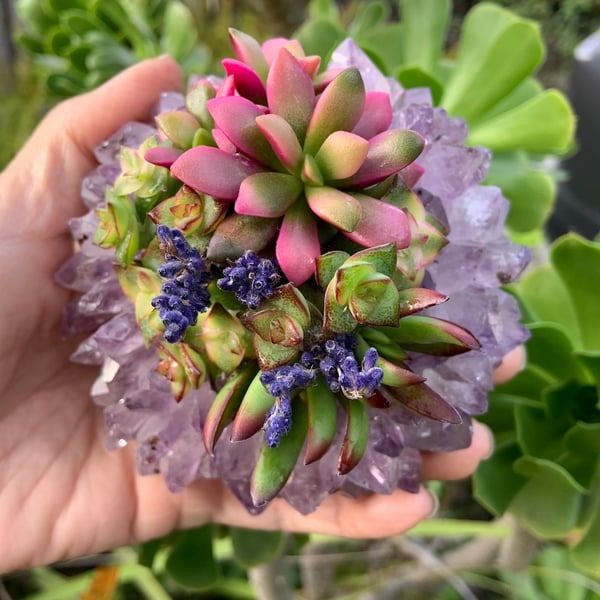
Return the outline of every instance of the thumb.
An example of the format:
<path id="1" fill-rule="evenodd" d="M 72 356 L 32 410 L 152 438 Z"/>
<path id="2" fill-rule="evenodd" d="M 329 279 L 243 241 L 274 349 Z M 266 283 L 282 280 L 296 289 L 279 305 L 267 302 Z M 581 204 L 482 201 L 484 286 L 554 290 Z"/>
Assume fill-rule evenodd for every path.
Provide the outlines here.
<path id="1" fill-rule="evenodd" d="M 127 122 L 137 120 L 147 120 L 154 105 L 163 91 L 180 91 L 183 87 L 183 76 L 177 63 L 168 55 L 143 61 L 125 70 L 95 90 L 62 102 L 47 114 L 18 157 L 26 160 L 39 152 L 40 147 L 58 138 L 72 148 L 63 148 L 63 152 L 70 157 L 69 171 L 74 175 L 84 175 L 95 164 L 93 149 Z"/>
<path id="2" fill-rule="evenodd" d="M 161 92 L 169 90 L 180 91 L 183 87 L 183 76 L 176 62 L 167 56 L 144 61 L 124 71 L 95 90 L 62 102 L 48 113 L 12 162 L 1 175 L 0 193 L 7 198 L 0 198 L 0 223 L 11 224 L 11 230 L 42 232 L 46 235 L 66 232 L 66 224 L 69 218 L 82 211 L 79 195 L 82 179 L 97 165 L 92 150 L 127 122 L 148 119 L 153 106 L 158 100 Z M 13 197 L 22 198 L 19 203 L 9 200 Z"/>

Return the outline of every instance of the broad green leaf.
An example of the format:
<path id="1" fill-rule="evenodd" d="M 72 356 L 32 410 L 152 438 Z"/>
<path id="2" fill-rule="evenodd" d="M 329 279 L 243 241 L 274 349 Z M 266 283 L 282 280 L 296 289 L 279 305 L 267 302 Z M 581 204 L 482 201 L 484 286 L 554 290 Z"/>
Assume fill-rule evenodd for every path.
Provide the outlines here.
<path id="1" fill-rule="evenodd" d="M 104 31 L 110 33 L 105 24 L 85 9 L 71 8 L 71 9 L 62 11 L 59 16 L 61 25 L 65 30 L 81 37 L 90 31 Z"/>
<path id="2" fill-rule="evenodd" d="M 574 572 L 576 568 L 571 559 L 567 547 L 556 545 L 551 545 L 538 552 L 534 560 L 534 565 L 541 565 L 544 569 L 537 578 L 540 588 L 548 598 L 566 600 L 591 600 L 588 590 L 588 580 L 582 576 L 565 578 L 561 575 L 566 572 Z"/>
<path id="3" fill-rule="evenodd" d="M 310 0 L 308 8 L 309 14 L 311 20 L 317 20 L 322 19 L 334 22 L 338 22 L 340 17 L 339 9 L 336 2 L 332 0 Z"/>
<path id="4" fill-rule="evenodd" d="M 488 119 L 517 107 L 541 93 L 544 89 L 541 83 L 536 79 L 532 77 L 528 77 L 509 94 L 484 115 L 483 119 Z"/>
<path id="5" fill-rule="evenodd" d="M 482 3 L 473 8 L 464 20 L 456 66 L 445 88 L 441 105 L 452 115 L 463 117 L 472 123 L 476 121 L 513 90 L 528 76 L 532 73 L 541 62 L 544 55 L 544 48 L 538 26 L 492 4 Z"/>
<path id="6" fill-rule="evenodd" d="M 487 147 L 496 152 L 503 152 L 522 149 L 539 154 L 564 154 L 572 147 L 575 124 L 575 117 L 566 97 L 558 90 L 546 90 L 517 107 L 488 119 L 483 120 L 470 128 L 467 142 L 472 145 L 479 145 Z"/>
<path id="7" fill-rule="evenodd" d="M 502 189 L 503 195 L 512 202 L 507 220 L 507 224 L 512 232 L 523 233 L 542 227 L 550 214 L 556 194 L 556 183 L 549 173 L 533 169 L 524 151 L 507 153 L 495 153 L 485 183 L 498 186 Z"/>
<path id="8" fill-rule="evenodd" d="M 473 476 L 474 493 L 478 501 L 486 508 L 496 516 L 503 514 L 509 506 L 513 498 L 527 481 L 525 477 L 515 474 L 513 467 L 514 462 L 522 456 L 517 444 L 510 440 L 498 445 L 494 453 L 489 459 L 481 463 Z"/>
<path id="9" fill-rule="evenodd" d="M 513 440 L 515 436 L 515 419 L 514 412 L 516 407 L 522 405 L 536 407 L 541 407 L 540 403 L 531 399 L 506 393 L 502 391 L 492 391 L 489 396 L 489 404 L 487 412 L 477 418 L 489 426 L 493 431 L 497 443 L 504 441 L 504 439 L 509 438 Z"/>
<path id="10" fill-rule="evenodd" d="M 233 545 L 234 557 L 244 568 L 251 568 L 273 559 L 281 552 L 284 540 L 284 536 L 282 532 L 278 531 L 267 531 L 235 527 L 231 527 L 229 531 Z"/>
<path id="11" fill-rule="evenodd" d="M 220 576 L 218 565 L 214 558 L 212 542 L 213 538 L 213 528 L 210 524 L 199 528 L 184 531 L 176 541 L 167 558 L 165 566 L 167 572 L 176 582 L 184 587 L 192 589 L 204 589 L 209 588 L 219 580 Z"/>
<path id="12" fill-rule="evenodd" d="M 516 473 L 530 478 L 517 493 L 510 504 L 509 510 L 521 521 L 524 527 L 536 535 L 543 538 L 562 538 L 573 530 L 577 523 L 582 497 L 577 484 L 564 468 L 550 461 L 527 456 L 517 460 L 514 466 Z"/>
<path id="13" fill-rule="evenodd" d="M 553 379 L 557 381 L 566 380 L 572 377 L 583 378 L 584 373 L 579 363 L 573 356 L 570 338 L 564 330 L 553 323 L 537 322 L 529 325 L 531 337 L 526 344 L 527 358 L 528 362 L 543 370 Z"/>
<path id="14" fill-rule="evenodd" d="M 554 379 L 548 375 L 545 371 L 532 364 L 527 364 L 524 369 L 509 381 L 501 385 L 498 389 L 504 393 L 512 395 L 536 400 L 540 400 L 544 389 L 554 383 Z"/>
<path id="15" fill-rule="evenodd" d="M 401 24 L 395 23 L 389 23 L 377 27 L 369 31 L 363 31 L 358 41 L 359 45 L 370 56 L 375 55 L 383 69 L 384 73 L 391 74 L 396 70 L 400 60 L 402 49 L 402 40 L 403 30 Z"/>
<path id="16" fill-rule="evenodd" d="M 544 265 L 524 276 L 521 281 L 514 286 L 517 298 L 523 303 L 527 312 L 534 321 L 540 321 L 552 323 L 562 328 L 575 347 L 580 347 L 580 326 L 570 296 L 563 282 L 551 265 Z"/>
<path id="17" fill-rule="evenodd" d="M 568 302 L 573 307 L 581 335 L 580 340 L 573 342 L 577 349 L 593 351 L 600 350 L 600 320 L 598 316 L 600 285 L 600 244 L 588 241 L 573 232 L 564 236 L 555 242 L 551 251 L 551 260 L 566 289 Z"/>
<path id="18" fill-rule="evenodd" d="M 348 35 L 353 38 L 359 38 L 362 34 L 374 29 L 381 23 L 387 19 L 389 15 L 389 11 L 387 5 L 377 0 L 366 3 L 362 3 L 358 5 L 357 11 L 355 16 L 348 28 Z"/>
<path id="19" fill-rule="evenodd" d="M 251 496 L 255 506 L 262 506 L 274 497 L 286 483 L 297 461 L 306 437 L 308 422 L 306 404 L 300 399 L 296 399 L 292 404 L 292 428 L 289 434 L 282 438 L 279 446 L 272 448 L 263 443 L 251 480 Z"/>
<path id="20" fill-rule="evenodd" d="M 162 35 L 160 42 L 160 46 L 161 52 L 169 54 L 177 60 L 180 60 L 192 51 L 197 39 L 197 31 L 191 11 L 184 3 L 177 1 L 169 1 L 164 12 Z"/>
<path id="21" fill-rule="evenodd" d="M 575 355 L 578 365 L 582 365 L 591 379 L 593 381 L 600 386 L 600 351 L 577 351 Z M 580 380 L 587 380 L 583 375 Z"/>
<path id="22" fill-rule="evenodd" d="M 327 64 L 329 59 L 329 55 L 333 48 L 339 44 L 345 37 L 344 31 L 338 26 L 329 20 L 313 20 L 307 22 L 295 33 L 295 37 L 300 41 L 307 55 L 318 55 L 322 57 L 322 64 Z"/>
<path id="23" fill-rule="evenodd" d="M 585 490 L 590 491 L 598 476 L 600 464 L 600 423 L 587 423 L 579 422 L 564 435 L 563 442 L 566 453 L 561 458 L 559 462 L 577 481 Z"/>
<path id="24" fill-rule="evenodd" d="M 404 89 L 423 87 L 428 87 L 431 93 L 434 105 L 438 105 L 443 93 L 443 87 L 442 83 L 419 67 L 403 67 L 396 72 L 396 77 Z"/>
<path id="25" fill-rule="evenodd" d="M 558 460 L 563 450 L 562 438 L 570 424 L 556 419 L 549 419 L 548 415 L 542 407 L 518 406 L 515 410 L 515 418 L 517 438 L 523 454 L 551 460 Z"/>
<path id="26" fill-rule="evenodd" d="M 597 493 L 595 499 L 595 509 L 592 513 L 593 517 L 587 527 L 583 539 L 571 549 L 571 554 L 573 560 L 579 568 L 596 578 L 600 578 L 600 497 Z"/>
<path id="27" fill-rule="evenodd" d="M 50 92 L 55 95 L 61 97 L 67 97 L 74 96 L 81 93 L 86 89 L 82 78 L 73 73 L 53 73 L 47 79 L 46 84 Z"/>
<path id="28" fill-rule="evenodd" d="M 427 74 L 436 75 L 436 68 L 441 56 L 452 11 L 452 3 L 448 0 L 401 0 L 400 5 L 402 20 L 402 54 L 403 64 L 407 67 L 419 67 Z"/>

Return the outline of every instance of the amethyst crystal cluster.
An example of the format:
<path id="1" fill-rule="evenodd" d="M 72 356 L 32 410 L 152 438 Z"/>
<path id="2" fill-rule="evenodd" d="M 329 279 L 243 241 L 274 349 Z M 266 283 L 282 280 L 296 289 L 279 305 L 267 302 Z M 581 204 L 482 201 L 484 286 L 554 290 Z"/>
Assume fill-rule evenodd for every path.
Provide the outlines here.
<path id="1" fill-rule="evenodd" d="M 91 394 L 104 411 L 109 447 L 118 448 L 135 441 L 139 473 L 163 473 L 172 492 L 197 479 L 220 477 L 252 513 L 279 495 L 304 514 L 312 510 L 332 491 L 389 493 L 397 486 L 413 492 L 420 482 L 420 450 L 449 451 L 470 444 L 471 416 L 485 412 L 492 371 L 504 354 L 527 338 L 515 301 L 499 288 L 514 279 L 528 262 L 528 251 L 509 242 L 502 231 L 508 206 L 498 189 L 480 185 L 490 160 L 487 149 L 465 147 L 466 124 L 433 107 L 428 89 L 403 90 L 395 80 L 384 77 L 352 41 L 345 41 L 335 52 L 326 71 L 294 41 L 275 38 L 260 46 L 251 36 L 231 30 L 235 59 L 223 60 L 226 76 L 196 79 L 186 94 L 164 93 L 152 124 L 130 123 L 95 151 L 100 166 L 84 180 L 82 197 L 90 213 L 70 223 L 80 249 L 57 273 L 59 283 L 81 294 L 65 311 L 67 334 L 89 333 L 72 357 L 77 362 L 102 366 Z"/>

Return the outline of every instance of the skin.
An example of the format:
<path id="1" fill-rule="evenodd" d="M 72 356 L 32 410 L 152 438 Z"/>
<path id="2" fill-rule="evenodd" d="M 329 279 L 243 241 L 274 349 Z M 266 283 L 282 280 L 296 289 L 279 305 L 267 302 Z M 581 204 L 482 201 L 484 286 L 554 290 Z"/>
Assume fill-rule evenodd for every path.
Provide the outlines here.
<path id="1" fill-rule="evenodd" d="M 0 278 L 5 288 L 0 315 L 0 479 L 0 528 L 2 539 L 11 541 L 11 551 L 0 553 L 0 573 L 117 547 L 163 535 L 174 529 L 195 526 L 211 521 L 257 528 L 323 533 L 355 537 L 378 537 L 403 532 L 432 513 L 436 501 L 424 488 L 416 495 L 399 490 L 389 496 L 367 496 L 356 501 L 341 494 L 332 495 L 314 513 L 302 517 L 283 501 L 275 500 L 261 516 L 250 516 L 218 480 L 196 482 L 180 494 L 169 494 L 160 476 L 138 477 L 131 447 L 111 454 L 104 447 L 101 415 L 88 396 L 97 370 L 68 362 L 79 340 L 64 340 L 61 336 L 61 315 L 71 293 L 53 284 L 53 275 L 73 250 L 66 222 L 85 211 L 78 196 L 81 180 L 95 165 L 91 149 L 129 120 L 145 120 L 161 91 L 182 88 L 182 76 L 174 61 L 165 57 L 140 63 L 93 92 L 62 103 L 48 114 L 11 164 L 0 175 Z M 455 479 L 468 476 L 493 449 L 489 430 L 476 422 L 471 448 L 444 454 L 424 455 L 424 479 Z M 517 352 L 503 363 L 498 375 L 505 380 L 521 367 L 522 355 Z"/>

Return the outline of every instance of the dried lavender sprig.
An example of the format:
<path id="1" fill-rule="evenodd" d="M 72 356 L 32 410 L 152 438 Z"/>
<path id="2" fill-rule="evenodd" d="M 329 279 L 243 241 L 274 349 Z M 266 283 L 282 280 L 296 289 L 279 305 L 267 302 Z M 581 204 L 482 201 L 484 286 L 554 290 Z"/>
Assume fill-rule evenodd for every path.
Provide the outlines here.
<path id="1" fill-rule="evenodd" d="M 276 264 L 272 260 L 260 257 L 253 252 L 247 251 L 240 257 L 232 265 L 223 269 L 223 277 L 217 281 L 217 286 L 224 291 L 234 292 L 238 300 L 251 309 L 257 309 L 261 301 L 273 295 L 275 286 L 279 283 L 281 276 L 277 270 Z"/>
<path id="2" fill-rule="evenodd" d="M 181 231 L 160 224 L 157 228 L 157 234 L 166 262 L 157 269 L 157 274 L 168 280 L 161 287 L 162 294 L 152 299 L 152 307 L 159 309 L 159 315 L 166 327 L 164 337 L 169 343 L 175 343 L 183 338 L 188 327 L 196 324 L 198 314 L 207 310 L 211 301 L 207 287 L 210 277 L 200 254 L 198 250 L 190 245 Z"/>
<path id="3" fill-rule="evenodd" d="M 302 354 L 301 362 L 305 367 L 320 370 L 330 390 L 335 393 L 341 391 L 347 398 L 366 398 L 372 395 L 383 379 L 383 370 L 375 365 L 379 355 L 374 347 L 369 348 L 365 354 L 360 369 L 354 353 L 356 342 L 354 336 L 347 334 L 326 340 L 323 344 L 317 344 Z"/>
<path id="4" fill-rule="evenodd" d="M 292 425 L 291 395 L 294 390 L 307 388 L 314 384 L 316 380 L 316 372 L 298 363 L 291 365 L 285 365 L 272 370 L 261 373 L 260 379 L 267 390 L 277 400 L 267 415 L 263 429 L 265 433 L 265 443 L 270 447 L 277 447 L 280 443 L 282 438 L 290 432 Z"/>

